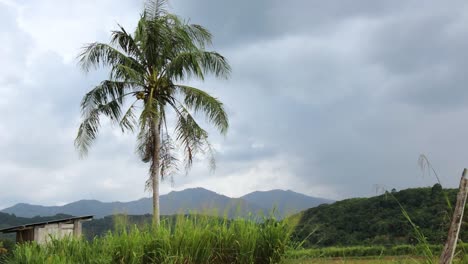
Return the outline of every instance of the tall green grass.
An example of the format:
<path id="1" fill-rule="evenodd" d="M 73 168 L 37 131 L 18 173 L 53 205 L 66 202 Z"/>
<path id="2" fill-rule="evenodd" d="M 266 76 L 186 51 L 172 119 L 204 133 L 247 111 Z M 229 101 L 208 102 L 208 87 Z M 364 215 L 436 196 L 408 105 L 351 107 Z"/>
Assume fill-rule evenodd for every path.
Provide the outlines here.
<path id="1" fill-rule="evenodd" d="M 293 226 L 291 223 L 279 222 L 271 218 L 245 220 L 241 219 L 229 220 L 225 218 L 221 218 L 198 215 L 180 216 L 173 220 L 162 221 L 160 228 L 149 225 L 142 225 L 138 226 L 125 224 L 125 220 L 120 221 L 119 226 L 116 231 L 107 233 L 104 237 L 97 237 L 90 241 L 82 239 L 51 240 L 48 244 L 40 246 L 34 243 L 19 245 L 3 263 L 30 264 L 92 263 L 118 263 L 125 264 L 174 263 L 188 264 L 193 263 L 279 263 L 285 253 Z"/>
<path id="2" fill-rule="evenodd" d="M 398 256 L 416 256 L 422 259 L 426 259 L 427 257 L 425 246 L 419 245 L 406 245 L 384 246 L 377 245 L 373 246 L 359 246 L 337 247 L 312 248 L 308 249 L 304 249 L 290 250 L 286 252 L 286 257 L 292 259 L 322 258 L 334 258 L 339 257 L 343 258 L 362 257 Z M 428 247 L 435 256 L 441 253 L 443 246 L 441 245 L 429 245 Z M 460 244 L 460 250 L 464 250 L 468 249 L 468 244 Z"/>
<path id="3" fill-rule="evenodd" d="M 0 262 L 1 260 L 7 253 L 8 252 L 6 248 L 5 249 L 2 241 L 0 241 Z"/>

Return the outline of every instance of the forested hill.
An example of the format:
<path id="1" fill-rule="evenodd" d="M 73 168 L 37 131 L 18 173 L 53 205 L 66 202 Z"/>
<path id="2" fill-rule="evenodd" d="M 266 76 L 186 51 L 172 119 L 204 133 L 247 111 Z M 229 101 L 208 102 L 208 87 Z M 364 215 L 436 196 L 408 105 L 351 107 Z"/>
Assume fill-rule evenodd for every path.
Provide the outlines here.
<path id="1" fill-rule="evenodd" d="M 306 239 L 306 246 L 315 246 L 379 244 L 400 244 L 415 243 L 414 232 L 408 221 L 402 213 L 402 209 L 398 203 L 407 211 L 414 223 L 418 225 L 430 243 L 442 244 L 445 240 L 451 216 L 444 193 L 446 194 L 450 202 L 454 207 L 457 190 L 453 189 L 443 189 L 437 184 L 430 188 L 424 188 L 408 189 L 397 192 L 395 191 L 371 198 L 357 198 L 344 200 L 327 205 L 322 205 L 304 211 L 298 215 L 301 219 L 295 234 L 296 238 L 300 241 Z M 461 235 L 462 241 L 468 241 L 468 235 L 467 214 L 465 214 Z M 306 238 L 313 230 L 317 230 L 313 234 Z"/>

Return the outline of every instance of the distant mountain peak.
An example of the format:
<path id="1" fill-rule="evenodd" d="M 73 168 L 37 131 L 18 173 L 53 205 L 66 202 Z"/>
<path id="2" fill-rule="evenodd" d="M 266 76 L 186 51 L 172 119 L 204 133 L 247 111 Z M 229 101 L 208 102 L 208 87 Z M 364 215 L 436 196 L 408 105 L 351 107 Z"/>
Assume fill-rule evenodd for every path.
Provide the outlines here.
<path id="1" fill-rule="evenodd" d="M 269 210 L 275 209 L 282 216 L 295 213 L 309 208 L 315 207 L 321 204 L 334 202 L 333 201 L 325 199 L 308 196 L 304 194 L 295 192 L 291 190 L 274 189 L 269 191 L 256 191 L 245 195 L 239 198 L 245 199 L 246 201 L 254 203 L 260 206 Z"/>
<path id="2" fill-rule="evenodd" d="M 98 203 L 102 203 L 101 201 L 94 199 L 83 199 L 79 200 L 68 204 L 83 203 L 92 203 L 96 202 Z"/>
<path id="3" fill-rule="evenodd" d="M 260 211 L 267 213 L 275 206 L 281 217 L 289 213 L 293 213 L 316 206 L 320 204 L 329 202 L 328 200 L 311 197 L 288 190 L 287 191 L 278 189 L 267 191 L 257 191 L 238 198 L 232 198 L 201 187 L 195 187 L 182 190 L 175 190 L 165 195 L 161 195 L 160 199 L 161 207 L 161 214 L 165 215 L 195 211 L 201 212 L 218 211 L 223 212 L 227 210 L 233 214 L 241 207 L 243 214 L 247 214 L 249 212 L 256 213 Z M 91 199 L 86 199 L 77 201 L 61 206 L 48 206 L 32 205 L 25 203 L 20 203 L 14 206 L 4 209 L 0 211 L 24 217 L 43 216 L 51 216 L 59 214 L 75 215 L 93 215 L 97 218 L 115 214 L 122 213 L 133 215 L 140 215 L 147 214 L 152 212 L 152 198 L 142 198 L 137 200 L 128 202 L 103 202 Z"/>
<path id="4" fill-rule="evenodd" d="M 211 193 L 219 195 L 221 195 L 226 196 L 215 191 L 201 187 L 194 187 L 192 188 L 187 188 L 182 190 L 176 191 L 174 192 L 196 192 Z"/>
<path id="5" fill-rule="evenodd" d="M 202 187 L 195 187 L 191 188 L 187 188 L 182 190 L 174 190 L 169 193 L 175 192 L 173 193 L 188 192 L 205 192 L 216 193 L 213 191 L 209 190 Z"/>

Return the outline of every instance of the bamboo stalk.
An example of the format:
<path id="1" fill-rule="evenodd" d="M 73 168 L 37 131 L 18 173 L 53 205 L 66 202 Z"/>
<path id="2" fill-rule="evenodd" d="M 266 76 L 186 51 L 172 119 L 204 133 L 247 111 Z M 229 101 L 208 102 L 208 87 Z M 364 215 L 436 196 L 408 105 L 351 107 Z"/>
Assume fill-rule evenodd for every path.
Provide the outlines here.
<path id="1" fill-rule="evenodd" d="M 453 215 L 451 224 L 449 230 L 447 240 L 441 255 L 439 263 L 442 264 L 451 264 L 453 259 L 457 243 L 464 211 L 465 206 L 468 192 L 468 179 L 466 178 L 467 170 L 466 167 L 463 171 L 462 176 L 460 182 L 459 191 L 457 195 L 457 199 Z"/>

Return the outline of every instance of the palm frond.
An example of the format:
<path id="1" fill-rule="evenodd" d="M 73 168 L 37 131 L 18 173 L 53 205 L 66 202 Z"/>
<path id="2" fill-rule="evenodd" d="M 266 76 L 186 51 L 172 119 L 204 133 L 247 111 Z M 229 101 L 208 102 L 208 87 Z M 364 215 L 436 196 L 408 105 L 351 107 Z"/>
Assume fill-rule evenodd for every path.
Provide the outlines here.
<path id="1" fill-rule="evenodd" d="M 113 80 L 118 80 L 126 82 L 130 82 L 135 86 L 145 86 L 145 82 L 144 78 L 145 74 L 145 69 L 140 67 L 142 66 L 138 64 L 135 64 L 131 66 L 120 64 L 113 66 L 110 73 L 110 79 Z M 133 66 L 138 66 L 136 67 L 131 67 Z"/>
<path id="2" fill-rule="evenodd" d="M 204 48 L 207 44 L 211 45 L 212 41 L 212 34 L 205 28 L 200 25 L 196 24 L 186 24 L 181 27 L 190 37 L 190 39 L 196 41 L 200 48 Z"/>
<path id="3" fill-rule="evenodd" d="M 144 104 L 142 112 L 141 112 L 139 120 L 141 128 L 143 128 L 149 125 L 155 120 L 159 120 L 160 116 L 159 110 L 160 106 L 158 101 L 157 101 L 153 98 L 149 97 L 145 103 Z"/>
<path id="4" fill-rule="evenodd" d="M 186 109 L 182 107 L 179 111 L 179 115 L 177 119 L 177 123 L 175 129 L 176 136 L 176 140 L 181 144 L 184 150 L 184 162 L 186 166 L 187 171 L 192 165 L 194 156 L 199 153 L 203 154 L 207 151 L 205 149 L 208 137 L 208 133 L 200 127 L 193 117 Z"/>
<path id="5" fill-rule="evenodd" d="M 138 45 L 133 37 L 128 33 L 126 31 L 122 26 L 118 24 L 119 30 L 112 31 L 111 40 L 111 44 L 115 44 L 114 45 L 118 44 L 123 51 L 129 55 L 133 57 L 138 59 L 140 63 L 144 63 L 144 58 L 142 53 Z"/>
<path id="6" fill-rule="evenodd" d="M 213 74 L 217 77 L 228 77 L 230 73 L 231 69 L 227 61 L 224 57 L 219 54 L 215 52 L 199 51 L 190 51 L 188 52 L 184 52 L 179 54 L 167 65 L 166 69 L 167 75 L 177 80 L 183 80 L 190 77 L 194 76 L 204 81 L 204 74 Z"/>
<path id="7" fill-rule="evenodd" d="M 165 17 L 167 22 L 170 26 L 171 32 L 168 40 L 170 40 L 169 44 L 171 45 L 169 51 L 176 52 L 171 55 L 176 55 L 181 52 L 191 51 L 195 51 L 200 49 L 204 49 L 207 44 L 211 44 L 211 40 L 212 36 L 210 32 L 206 29 L 198 25 L 192 24 L 188 24 L 175 15 L 168 15 Z M 172 59 L 175 56 L 171 56 Z"/>
<path id="8" fill-rule="evenodd" d="M 139 21 L 137 29 L 135 33 L 135 39 L 139 44 L 143 52 L 145 59 L 148 73 L 152 74 L 154 70 L 157 70 L 162 63 L 161 52 L 163 41 L 163 33 L 166 29 L 157 21 L 151 20 L 147 20 L 144 16 Z"/>
<path id="9" fill-rule="evenodd" d="M 119 102 L 119 103 L 123 103 L 124 98 L 128 95 L 132 95 L 136 93 L 132 91 L 127 92 L 133 88 L 134 83 L 128 82 L 124 82 L 105 80 L 98 85 L 90 91 L 86 93 L 81 102 L 81 109 L 84 116 L 90 111 L 94 110 L 97 106 L 102 105 L 115 100 Z"/>
<path id="10" fill-rule="evenodd" d="M 144 163 L 151 161 L 154 149 L 154 144 L 155 140 L 153 133 L 155 120 L 159 121 L 161 117 L 159 109 L 159 103 L 155 99 L 150 96 L 145 103 L 142 111 L 139 118 L 140 130 L 137 139 L 138 142 L 137 147 L 137 152 Z"/>
<path id="11" fill-rule="evenodd" d="M 138 99 L 133 102 L 122 117 L 119 123 L 119 125 L 121 128 L 122 132 L 124 132 L 127 130 L 131 131 L 132 132 L 134 131 L 137 124 L 137 122 L 136 117 L 134 112 L 135 110 L 136 104 L 138 101 Z"/>
<path id="12" fill-rule="evenodd" d="M 77 136 L 75 140 L 75 146 L 78 150 L 82 156 L 86 156 L 91 145 L 96 138 L 100 127 L 100 115 L 103 115 L 109 118 L 113 122 L 117 122 L 120 120 L 121 112 L 121 104 L 118 100 L 114 100 L 105 104 L 99 105 L 90 111 L 85 114 L 84 119 L 80 125 Z"/>
<path id="13" fill-rule="evenodd" d="M 184 102 L 186 106 L 196 112 L 203 112 L 206 116 L 209 122 L 213 124 L 222 134 L 226 134 L 229 124 L 227 113 L 225 112 L 223 104 L 216 98 L 213 97 L 206 92 L 196 88 L 184 85 L 176 85 L 179 91 L 183 94 L 184 98 Z"/>
<path id="14" fill-rule="evenodd" d="M 152 151 L 154 148 L 154 140 L 152 136 L 151 131 L 150 122 L 144 122 L 144 124 L 143 125 L 140 121 L 140 125 L 139 132 L 137 138 L 137 143 L 136 152 L 142 161 L 146 163 L 150 161 L 152 158 Z"/>
<path id="15" fill-rule="evenodd" d="M 204 51 L 199 54 L 200 59 L 200 63 L 205 73 L 206 74 L 211 73 L 215 75 L 217 77 L 228 78 L 230 74 L 231 70 L 229 63 L 228 63 L 226 58 L 220 54 L 216 52 L 208 51 Z"/>
<path id="16" fill-rule="evenodd" d="M 168 133 L 163 133 L 162 136 L 160 151 L 160 165 L 159 165 L 161 180 L 167 180 L 168 178 L 172 181 L 174 176 L 178 171 L 178 165 L 179 161 L 176 155 L 176 147 L 175 143 L 169 135 Z M 152 191 L 152 177 L 149 177 L 145 184 L 145 190 Z"/>
<path id="17" fill-rule="evenodd" d="M 147 0 L 145 3 L 144 15 L 148 20 L 152 20 L 165 15 L 167 14 L 167 10 L 166 9 L 168 2 L 167 0 Z"/>
<path id="18" fill-rule="evenodd" d="M 175 144 L 171 137 L 170 138 L 169 134 L 165 133 L 163 136 L 161 143 L 160 156 L 160 167 L 161 177 L 163 180 L 167 177 L 172 177 L 178 170 L 178 161 L 179 161 L 175 154 L 176 148 Z"/>
<path id="19" fill-rule="evenodd" d="M 166 75 L 168 78 L 172 78 L 176 80 L 183 80 L 186 78 L 190 78 L 194 76 L 204 81 L 204 72 L 199 62 L 199 54 L 194 52 L 185 52 L 179 54 L 167 65 L 166 70 Z"/>
<path id="20" fill-rule="evenodd" d="M 137 65 L 138 63 L 136 60 L 126 55 L 117 49 L 108 44 L 100 43 L 96 42 L 87 45 L 83 47 L 82 52 L 78 55 L 79 64 L 86 73 L 92 68 L 96 69 L 99 67 L 113 66 L 121 64 L 126 65 Z"/>

